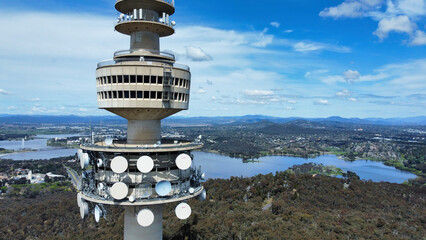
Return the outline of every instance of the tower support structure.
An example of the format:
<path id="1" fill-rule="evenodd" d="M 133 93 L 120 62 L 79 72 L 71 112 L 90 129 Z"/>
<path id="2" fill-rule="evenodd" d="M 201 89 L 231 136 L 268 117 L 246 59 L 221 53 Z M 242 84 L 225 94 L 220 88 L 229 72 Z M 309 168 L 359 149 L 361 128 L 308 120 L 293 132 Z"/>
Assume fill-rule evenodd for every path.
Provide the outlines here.
<path id="1" fill-rule="evenodd" d="M 122 206 L 125 212 L 124 231 L 124 240 L 145 239 L 162 239 L 162 204 L 177 204 L 175 211 L 178 218 L 187 219 L 191 213 L 191 208 L 185 201 L 196 197 L 204 200 L 206 193 L 201 183 L 205 179 L 200 167 L 196 168 L 191 151 L 202 148 L 201 142 L 178 139 L 166 139 L 161 137 L 161 120 L 180 111 L 188 109 L 190 96 L 191 72 L 188 66 L 176 63 L 174 54 L 160 51 L 160 38 L 173 35 L 175 22 L 171 19 L 175 11 L 174 0 L 117 0 L 115 6 L 119 13 L 115 30 L 130 37 L 130 46 L 128 50 L 115 51 L 112 59 L 99 62 L 96 71 L 96 82 L 98 107 L 122 117 L 128 120 L 126 140 L 108 138 L 104 141 L 80 146 L 78 156 L 83 170 L 80 191 L 77 198 L 82 218 L 86 218 L 90 212 L 94 213 L 96 222 L 106 215 L 106 205 Z"/>

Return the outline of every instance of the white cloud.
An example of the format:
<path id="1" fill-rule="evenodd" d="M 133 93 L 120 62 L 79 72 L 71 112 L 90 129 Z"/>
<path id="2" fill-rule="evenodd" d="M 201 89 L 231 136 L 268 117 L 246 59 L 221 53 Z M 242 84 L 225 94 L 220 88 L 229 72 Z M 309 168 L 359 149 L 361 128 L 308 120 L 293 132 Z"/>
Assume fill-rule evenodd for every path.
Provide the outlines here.
<path id="1" fill-rule="evenodd" d="M 347 99 L 352 102 L 356 102 L 357 100 L 358 99 L 352 97 Z"/>
<path id="2" fill-rule="evenodd" d="M 411 22 L 408 16 L 396 16 L 398 17 L 387 18 L 380 20 L 377 30 L 373 33 L 376 35 L 381 39 L 383 39 L 387 37 L 390 32 L 406 33 L 409 34 L 415 29 L 415 25 Z"/>
<path id="3" fill-rule="evenodd" d="M 366 12 L 367 11 L 371 10 L 375 10 L 380 6 L 383 1 L 381 0 L 347 0 L 335 7 L 330 7 L 323 10 L 318 14 L 322 17 L 345 18 L 343 17 L 352 18 L 361 17 L 365 16 Z"/>
<path id="4" fill-rule="evenodd" d="M 10 92 L 3 89 L 0 89 L 0 95 L 10 95 L 11 93 Z"/>
<path id="5" fill-rule="evenodd" d="M 426 33 L 422 31 L 418 30 L 417 30 L 414 35 L 412 41 L 411 40 L 410 45 L 417 46 L 426 45 Z"/>
<path id="6" fill-rule="evenodd" d="M 199 47 L 190 46 L 186 46 L 186 56 L 190 59 L 194 61 L 211 61 L 213 58 Z"/>
<path id="7" fill-rule="evenodd" d="M 35 98 L 29 99 L 30 102 L 40 102 L 41 100 L 41 99 L 37 97 Z"/>
<path id="8" fill-rule="evenodd" d="M 345 89 L 339 92 L 336 92 L 336 96 L 341 97 L 347 97 L 352 95 L 352 94 L 349 90 Z"/>
<path id="9" fill-rule="evenodd" d="M 18 109 L 14 106 L 10 106 L 6 109 L 11 110 L 13 110 Z"/>
<path id="10" fill-rule="evenodd" d="M 279 28 L 280 27 L 280 23 L 278 22 L 271 22 L 270 25 L 276 28 Z"/>
<path id="11" fill-rule="evenodd" d="M 206 92 L 204 89 L 200 87 L 196 92 L 196 94 L 205 94 Z"/>
<path id="12" fill-rule="evenodd" d="M 314 103 L 316 105 L 329 105 L 329 101 L 325 99 L 317 99 L 319 100 L 315 100 Z"/>
<path id="13" fill-rule="evenodd" d="M 285 33 L 291 33 L 295 31 L 291 29 L 290 29 L 288 29 L 283 32 Z"/>
<path id="14" fill-rule="evenodd" d="M 216 99 L 215 95 L 214 97 L 213 95 L 211 98 L 212 101 L 215 101 Z"/>
<path id="15" fill-rule="evenodd" d="M 319 78 L 321 82 L 331 85 L 338 83 L 342 83 L 346 82 L 345 78 L 343 76 L 339 75 L 331 75 L 329 76 L 321 77 Z"/>
<path id="16" fill-rule="evenodd" d="M 325 50 L 336 52 L 347 53 L 351 51 L 351 49 L 347 47 L 345 47 L 333 45 L 322 43 L 307 41 L 303 41 L 295 43 L 292 46 L 295 51 L 305 53 L 310 52 L 314 52 L 318 51 Z"/>
<path id="17" fill-rule="evenodd" d="M 405 33 L 411 36 L 415 35 L 419 35 L 420 39 L 413 37 L 410 45 L 414 46 L 419 45 L 424 45 L 420 34 L 415 32 L 417 28 L 416 21 L 421 21 L 426 14 L 426 2 L 423 0 L 360 0 L 345 0 L 344 2 L 334 7 L 325 8 L 318 14 L 323 17 L 344 18 L 355 18 L 368 17 L 378 22 L 378 26 L 374 34 L 379 37 L 380 40 L 387 38 L 389 33 L 393 32 L 400 33 Z"/>
<path id="18" fill-rule="evenodd" d="M 294 100 L 288 100 L 287 102 L 290 104 L 296 104 L 298 102 Z"/>
<path id="19" fill-rule="evenodd" d="M 286 106 L 285 109 L 290 111 L 295 109 L 295 108 L 290 106 Z"/>
<path id="20" fill-rule="evenodd" d="M 358 71 L 350 70 L 346 70 L 348 71 L 344 72 L 344 79 L 348 82 L 352 82 L 357 81 L 360 77 L 360 73 Z"/>
<path id="21" fill-rule="evenodd" d="M 244 93 L 245 96 L 250 97 L 257 97 L 270 96 L 274 95 L 274 92 L 273 91 L 261 90 L 245 90 Z"/>

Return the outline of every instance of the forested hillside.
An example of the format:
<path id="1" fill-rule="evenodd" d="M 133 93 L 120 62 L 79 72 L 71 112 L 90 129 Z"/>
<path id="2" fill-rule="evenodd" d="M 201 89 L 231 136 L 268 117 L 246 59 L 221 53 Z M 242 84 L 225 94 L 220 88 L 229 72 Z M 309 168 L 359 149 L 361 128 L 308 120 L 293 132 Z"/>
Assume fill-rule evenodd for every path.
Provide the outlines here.
<path id="1" fill-rule="evenodd" d="M 281 172 L 274 175 L 260 175 L 250 178 L 233 178 L 226 180 L 209 180 L 204 184 L 209 196 L 203 203 L 196 200 L 189 201 L 194 213 L 187 221 L 180 221 L 174 214 L 175 203 L 164 208 L 164 239 L 424 239 L 426 219 L 425 188 L 386 183 L 365 182 L 354 179 L 345 190 L 344 186 L 345 180 L 331 177 L 306 175 Z M 123 215 L 119 207 L 110 207 L 108 220 L 101 220 L 100 224 L 95 223 L 93 216 L 84 221 L 80 219 L 75 192 L 57 190 L 43 193 L 34 198 L 19 198 L 13 197 L 0 200 L 0 239 L 41 239 L 45 240 L 52 239 L 123 239 Z"/>

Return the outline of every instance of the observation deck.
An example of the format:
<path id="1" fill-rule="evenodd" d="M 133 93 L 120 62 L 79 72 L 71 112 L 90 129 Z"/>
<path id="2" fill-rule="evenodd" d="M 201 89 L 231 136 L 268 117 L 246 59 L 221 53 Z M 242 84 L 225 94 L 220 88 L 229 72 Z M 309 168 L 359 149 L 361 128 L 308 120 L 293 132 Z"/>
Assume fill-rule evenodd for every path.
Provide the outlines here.
<path id="1" fill-rule="evenodd" d="M 170 15 L 174 14 L 175 10 L 174 5 L 174 0 L 152 0 L 148 1 L 134 0 L 118 0 L 115 5 L 116 10 L 122 13 L 128 13 L 132 11 L 136 8 L 137 9 L 150 9 L 160 13 L 164 12 Z"/>

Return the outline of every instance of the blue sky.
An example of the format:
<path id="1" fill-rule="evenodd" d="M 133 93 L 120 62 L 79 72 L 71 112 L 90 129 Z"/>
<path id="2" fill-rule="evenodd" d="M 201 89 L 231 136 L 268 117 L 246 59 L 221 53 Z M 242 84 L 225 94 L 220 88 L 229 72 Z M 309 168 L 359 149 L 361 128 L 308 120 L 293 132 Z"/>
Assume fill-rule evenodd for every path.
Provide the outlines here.
<path id="1" fill-rule="evenodd" d="M 191 66 L 192 78 L 190 110 L 179 113 L 180 116 L 232 116 L 252 114 L 259 114 L 283 117 L 326 117 L 330 116 L 355 117 L 402 117 L 426 115 L 426 0 L 314 0 L 214 1 L 175 0 L 177 12 L 171 18 L 177 22 L 175 35 L 161 39 L 161 50 L 173 51 L 177 57 L 177 61 Z M 129 49 L 129 38 L 113 31 L 117 15 L 113 0 L 83 1 L 16 0 L 0 2 L 0 26 L 2 30 L 0 49 L 0 114 L 107 115 L 106 110 L 97 110 L 95 80 L 96 64 L 102 60 L 111 58 L 115 50 Z"/>

